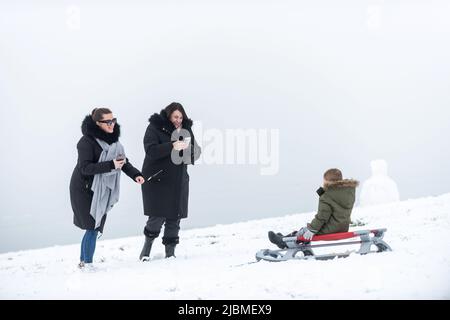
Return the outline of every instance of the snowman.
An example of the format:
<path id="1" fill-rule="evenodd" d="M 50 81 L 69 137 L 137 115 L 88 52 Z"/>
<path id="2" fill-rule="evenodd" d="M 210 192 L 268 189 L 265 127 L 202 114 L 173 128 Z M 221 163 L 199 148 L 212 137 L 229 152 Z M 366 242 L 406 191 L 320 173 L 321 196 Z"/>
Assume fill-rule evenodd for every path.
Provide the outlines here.
<path id="1" fill-rule="evenodd" d="M 367 206 L 388 203 L 392 202 L 399 201 L 399 194 L 397 184 L 388 176 L 387 171 L 387 164 L 385 160 L 375 160 L 371 162 L 372 176 L 367 180 L 363 184 L 360 196 L 360 206 Z"/>

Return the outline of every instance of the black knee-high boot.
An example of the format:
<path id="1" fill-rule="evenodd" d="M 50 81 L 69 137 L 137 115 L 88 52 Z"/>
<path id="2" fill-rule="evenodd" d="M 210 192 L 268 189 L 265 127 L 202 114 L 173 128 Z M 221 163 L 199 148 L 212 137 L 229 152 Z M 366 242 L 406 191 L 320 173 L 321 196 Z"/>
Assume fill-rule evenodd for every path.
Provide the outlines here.
<path id="1" fill-rule="evenodd" d="M 150 253 L 151 249 L 154 239 L 147 236 L 145 236 L 145 242 L 139 258 L 142 261 L 146 261 L 150 260 Z"/>
<path id="2" fill-rule="evenodd" d="M 175 254 L 175 250 L 176 244 L 166 244 L 165 246 L 165 250 L 166 258 L 172 257 L 176 257 Z"/>

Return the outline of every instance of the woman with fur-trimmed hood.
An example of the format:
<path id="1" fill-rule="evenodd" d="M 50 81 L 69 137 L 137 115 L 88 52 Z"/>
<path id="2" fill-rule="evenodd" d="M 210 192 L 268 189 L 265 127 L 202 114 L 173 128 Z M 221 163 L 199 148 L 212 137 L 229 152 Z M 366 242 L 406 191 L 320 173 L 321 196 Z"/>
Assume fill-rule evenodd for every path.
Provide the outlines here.
<path id="1" fill-rule="evenodd" d="M 142 172 L 148 181 L 142 187 L 144 214 L 149 217 L 144 229 L 145 243 L 140 255 L 140 261 L 148 261 L 153 241 L 159 236 L 163 223 L 165 226 L 162 240 L 165 247 L 166 257 L 173 257 L 175 248 L 179 241 L 180 219 L 187 218 L 188 212 L 189 184 L 189 176 L 187 170 L 187 164 L 193 164 L 199 158 L 201 150 L 194 137 L 192 130 L 193 121 L 188 118 L 182 104 L 173 102 L 159 113 L 152 114 L 144 137 L 145 159 L 143 165 Z"/>
<path id="2" fill-rule="evenodd" d="M 351 214 L 355 201 L 355 190 L 359 183 L 358 181 L 351 179 L 343 179 L 342 172 L 338 169 L 330 169 L 325 172 L 324 177 L 323 186 L 316 191 L 320 195 L 318 209 L 317 213 L 312 221 L 298 231 L 291 233 L 290 236 L 302 236 L 306 240 L 311 240 L 314 235 L 320 235 L 333 233 L 346 232 L 349 230 L 349 226 L 351 222 Z M 283 234 L 276 234 L 270 230 L 269 235 L 270 241 L 276 244 L 282 249 L 286 248 L 286 244 L 282 240 Z"/>
<path id="3" fill-rule="evenodd" d="M 77 144 L 78 160 L 73 172 L 70 183 L 70 199 L 74 215 L 72 220 L 76 226 L 86 231 L 81 244 L 80 268 L 94 269 L 92 265 L 98 231 L 102 234 L 108 211 L 119 201 L 120 187 L 120 176 L 122 171 L 139 185 L 145 182 L 141 172 L 131 164 L 126 157 L 124 149 L 119 141 L 120 133 L 120 126 L 109 108 L 96 108 L 83 120 L 81 130 L 83 135 Z"/>

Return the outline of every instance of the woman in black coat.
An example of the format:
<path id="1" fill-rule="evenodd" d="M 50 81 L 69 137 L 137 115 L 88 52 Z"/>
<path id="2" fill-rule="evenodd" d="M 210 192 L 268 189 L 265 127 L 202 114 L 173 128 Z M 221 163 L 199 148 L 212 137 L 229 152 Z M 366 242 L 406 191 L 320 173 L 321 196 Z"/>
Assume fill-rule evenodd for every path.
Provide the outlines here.
<path id="1" fill-rule="evenodd" d="M 94 191 L 92 190 L 94 179 L 97 174 L 96 186 L 101 184 L 99 180 L 107 175 L 111 176 L 115 174 L 120 175 L 120 170 L 124 172 L 137 183 L 141 185 L 145 181 L 140 172 L 126 159 L 119 141 L 120 133 L 120 126 L 109 109 L 105 108 L 99 108 L 93 110 L 92 114 L 85 117 L 82 123 L 82 137 L 77 144 L 78 154 L 78 160 L 73 172 L 70 183 L 70 194 L 71 204 L 74 214 L 73 222 L 78 227 L 86 231 L 81 244 L 80 268 L 87 266 L 92 267 L 92 262 L 95 249 L 96 240 L 98 232 L 102 233 L 106 219 L 106 213 L 115 204 L 110 198 L 112 194 L 116 195 L 118 201 L 119 188 L 108 189 L 105 187 L 105 191 L 107 202 L 105 205 L 106 209 L 100 210 L 101 206 L 97 206 L 95 211 L 100 213 L 97 220 L 91 215 L 94 210 L 92 204 L 94 196 Z M 99 161 L 101 156 L 106 157 L 107 154 L 106 149 L 111 150 L 110 154 L 113 158 L 106 161 Z M 112 154 L 114 147 L 120 147 L 121 152 L 118 155 Z M 95 201 L 94 205 L 103 203 L 100 201 Z M 98 193 L 95 198 L 98 199 Z"/>
<path id="2" fill-rule="evenodd" d="M 150 118 L 144 139 L 145 157 L 142 173 L 148 180 L 142 187 L 144 214 L 149 217 L 144 229 L 145 243 L 140 256 L 140 260 L 148 261 L 153 240 L 158 237 L 163 224 L 165 224 L 163 242 L 165 246 L 166 257 L 174 256 L 175 247 L 179 242 L 180 220 L 188 216 L 189 178 L 187 170 L 187 164 L 193 164 L 199 158 L 201 151 L 195 140 L 192 130 L 193 121 L 188 118 L 182 105 L 178 103 L 172 103 L 158 114 L 153 114 Z"/>

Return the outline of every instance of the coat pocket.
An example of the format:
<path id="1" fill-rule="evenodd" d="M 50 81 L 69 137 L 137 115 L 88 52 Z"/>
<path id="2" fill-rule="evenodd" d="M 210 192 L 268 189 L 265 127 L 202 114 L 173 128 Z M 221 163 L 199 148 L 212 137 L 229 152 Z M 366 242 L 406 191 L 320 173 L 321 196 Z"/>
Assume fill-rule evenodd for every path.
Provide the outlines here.
<path id="1" fill-rule="evenodd" d="M 152 174 L 147 180 L 148 181 L 154 183 L 156 183 L 161 182 L 161 178 L 162 180 L 164 170 L 162 169 L 161 169 Z"/>
<path id="2" fill-rule="evenodd" d="M 88 193 L 91 194 L 94 192 L 91 189 L 93 181 L 94 180 L 87 179 L 83 179 L 82 182 L 83 187 L 83 191 Z"/>

